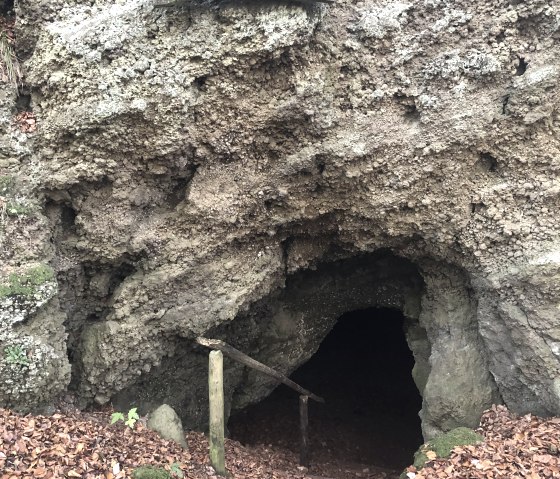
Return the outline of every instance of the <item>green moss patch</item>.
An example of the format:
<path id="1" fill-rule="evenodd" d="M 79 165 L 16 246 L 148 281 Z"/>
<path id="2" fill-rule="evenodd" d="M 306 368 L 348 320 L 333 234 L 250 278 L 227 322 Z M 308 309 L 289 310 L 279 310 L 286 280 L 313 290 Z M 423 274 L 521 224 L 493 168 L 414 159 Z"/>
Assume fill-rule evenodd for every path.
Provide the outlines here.
<path id="1" fill-rule="evenodd" d="M 8 276 L 7 281 L 0 285 L 0 298 L 4 298 L 10 296 L 22 296 L 27 297 L 31 296 L 37 291 L 37 287 L 53 279 L 54 273 L 52 269 L 47 265 L 41 265 L 30 269 L 21 274 L 13 273 Z"/>
<path id="2" fill-rule="evenodd" d="M 421 469 L 427 462 L 434 459 L 434 453 L 436 458 L 448 458 L 453 450 L 456 446 L 469 445 L 476 444 L 484 441 L 484 438 L 471 429 L 464 427 L 459 427 L 439 436 L 428 442 L 422 445 L 414 455 L 414 465 L 417 469 Z"/>
<path id="3" fill-rule="evenodd" d="M 32 207 L 13 201 L 6 204 L 6 213 L 10 216 L 26 216 L 32 213 Z"/>
<path id="4" fill-rule="evenodd" d="M 135 469 L 132 474 L 133 479 L 171 479 L 171 476 L 165 469 L 148 466 L 143 466 Z"/>
<path id="5" fill-rule="evenodd" d="M 4 204 L 4 211 L 8 216 L 13 217 L 27 216 L 32 214 L 36 210 L 36 206 L 31 203 L 26 199 L 15 196 L 17 189 L 15 176 L 6 176 L 0 175 L 0 197 L 2 197 Z"/>
<path id="6" fill-rule="evenodd" d="M 0 196 L 5 196 L 10 195 L 13 191 L 15 187 L 15 178 L 12 176 L 0 176 Z"/>

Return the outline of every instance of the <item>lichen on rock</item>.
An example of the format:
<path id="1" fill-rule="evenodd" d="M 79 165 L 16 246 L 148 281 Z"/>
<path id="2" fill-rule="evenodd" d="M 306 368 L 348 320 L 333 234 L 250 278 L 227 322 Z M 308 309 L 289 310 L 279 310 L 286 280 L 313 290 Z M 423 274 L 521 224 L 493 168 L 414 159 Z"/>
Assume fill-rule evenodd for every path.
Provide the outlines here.
<path id="1" fill-rule="evenodd" d="M 18 273 L 12 273 L 6 278 L 0 278 L 0 298 L 16 297 L 19 298 L 36 300 L 38 306 L 42 305 L 44 301 L 49 299 L 53 296 L 56 289 L 56 283 L 54 279 L 53 269 L 46 265 L 40 265 Z"/>
<path id="2" fill-rule="evenodd" d="M 34 333 L 35 327 L 29 323 L 39 311 L 46 308 L 47 303 L 55 297 L 57 292 L 57 285 L 53 275 L 53 271 L 48 265 L 38 265 L 20 272 L 13 272 L 6 278 L 0 279 L 0 371 L 2 378 L 0 385 L 0 404 L 26 411 L 47 405 L 67 384 L 69 371 L 67 359 L 56 346 L 55 337 L 41 336 Z M 19 353 L 21 358 L 16 361 L 10 359 L 10 349 Z M 44 330 L 47 325 L 42 325 L 38 327 Z M 14 330 L 15 325 L 19 326 L 18 331 Z"/>

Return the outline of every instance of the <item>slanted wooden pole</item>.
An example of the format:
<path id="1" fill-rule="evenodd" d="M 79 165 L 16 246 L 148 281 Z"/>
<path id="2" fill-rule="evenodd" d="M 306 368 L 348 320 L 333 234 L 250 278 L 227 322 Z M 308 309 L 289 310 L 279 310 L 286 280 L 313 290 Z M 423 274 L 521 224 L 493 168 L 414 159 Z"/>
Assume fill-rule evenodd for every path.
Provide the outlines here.
<path id="1" fill-rule="evenodd" d="M 198 337 L 195 341 L 201 345 L 213 349 L 221 351 L 231 358 L 239 362 L 260 372 L 272 377 L 282 383 L 300 393 L 320 403 L 325 403 L 324 399 L 305 389 L 284 375 L 265 365 L 220 340 Z"/>
<path id="2" fill-rule="evenodd" d="M 223 355 L 221 351 L 211 351 L 209 355 L 209 449 L 211 465 L 219 476 L 226 476 L 225 461 L 224 436 L 224 403 L 223 380 Z"/>
<path id="3" fill-rule="evenodd" d="M 224 444 L 224 413 L 223 390 L 223 357 L 222 352 L 233 359 L 260 372 L 270 376 L 301 394 L 299 402 L 301 443 L 300 456 L 300 464 L 309 468 L 308 409 L 308 402 L 310 398 L 318 402 L 325 403 L 324 399 L 305 389 L 282 374 L 252 358 L 220 340 L 198 337 L 196 340 L 198 344 L 215 350 L 210 353 L 209 383 L 210 387 L 210 456 L 213 467 L 219 475 L 225 475 Z M 218 367 L 213 364 L 213 357 L 217 358 L 219 353 L 219 375 L 213 370 Z M 219 387 L 215 384 L 219 379 Z M 219 454 L 221 450 L 221 461 Z"/>
<path id="4" fill-rule="evenodd" d="M 301 439 L 300 448 L 300 465 L 305 467 L 309 467 L 309 454 L 308 431 L 308 401 L 309 397 L 305 395 L 301 395 L 299 398 L 300 426 Z"/>

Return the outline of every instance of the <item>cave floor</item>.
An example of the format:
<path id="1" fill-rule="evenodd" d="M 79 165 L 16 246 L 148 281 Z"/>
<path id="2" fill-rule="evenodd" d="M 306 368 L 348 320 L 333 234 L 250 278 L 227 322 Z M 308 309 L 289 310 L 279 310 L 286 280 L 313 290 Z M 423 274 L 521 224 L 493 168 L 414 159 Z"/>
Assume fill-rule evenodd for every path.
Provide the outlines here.
<path id="1" fill-rule="evenodd" d="M 360 412 L 350 416 L 345 409 L 309 402 L 309 432 L 311 472 L 327 477 L 398 477 L 405 467 L 413 462 L 409 437 L 400 442 L 399 438 L 403 433 L 402 429 L 391 424 L 393 418 L 389 414 L 382 418 Z M 265 404 L 237 415 L 229 426 L 231 437 L 249 448 L 256 445 L 265 446 L 271 450 L 288 451 L 296 455 L 299 453 L 299 422 L 297 396 L 288 390 L 277 393 Z M 376 420 L 380 434 L 370 434 L 367 425 Z M 334 408 L 339 414 L 331 414 Z"/>
<path id="2" fill-rule="evenodd" d="M 298 383 L 325 398 L 326 404 L 309 401 L 309 424 L 311 465 L 320 476 L 331 477 L 396 477 L 411 463 L 413 454 L 422 442 L 418 412 L 421 407 L 421 398 L 411 378 L 411 372 L 414 362 L 405 340 L 402 328 L 404 318 L 399 311 L 371 309 L 344 314 L 323 342 L 317 353 L 290 377 Z M 299 422 L 298 395 L 287 387 L 281 385 L 267 398 L 233 416 L 228 424 L 231 437 L 248 446 L 259 444 L 289 450 L 295 453 L 299 451 Z"/>

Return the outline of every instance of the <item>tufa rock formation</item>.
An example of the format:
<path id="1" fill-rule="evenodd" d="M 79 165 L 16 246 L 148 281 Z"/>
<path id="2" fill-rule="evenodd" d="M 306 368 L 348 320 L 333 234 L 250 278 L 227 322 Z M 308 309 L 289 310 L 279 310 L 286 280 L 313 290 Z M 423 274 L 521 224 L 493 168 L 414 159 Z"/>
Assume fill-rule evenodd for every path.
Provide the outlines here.
<path id="1" fill-rule="evenodd" d="M 473 427 L 490 403 L 502 401 L 517 413 L 560 414 L 560 87 L 560 5 L 550 0 L 391 0 L 339 1 L 332 5 L 279 2 L 188 4 L 177 10 L 155 9 L 151 0 L 21 0 L 16 4 L 18 49 L 26 79 L 18 99 L 7 84 L 0 90 L 0 146 L 1 230 L 0 349 L 16 346 L 29 361 L 10 362 L 0 354 L 0 405 L 27 410 L 45 407 L 67 388 L 76 391 L 82 404 L 114 402 L 122 411 L 134 400 L 146 411 L 166 402 L 178 411 L 186 427 L 203 427 L 206 420 L 206 351 L 194 346 L 193 337 L 217 337 L 287 374 L 309 359 L 342 312 L 373 306 L 400 308 L 407 318 L 406 335 L 417 362 L 413 374 L 424 401 L 421 413 L 425 438 L 461 426 Z M 232 363 L 225 370 L 228 410 L 240 409 L 265 397 L 275 384 Z M 11 120 L 17 111 L 31 112 L 37 118 L 37 131 L 23 134 Z M 53 272 L 28 281 L 36 270 Z M 23 284 L 25 294 L 9 288 Z"/>

